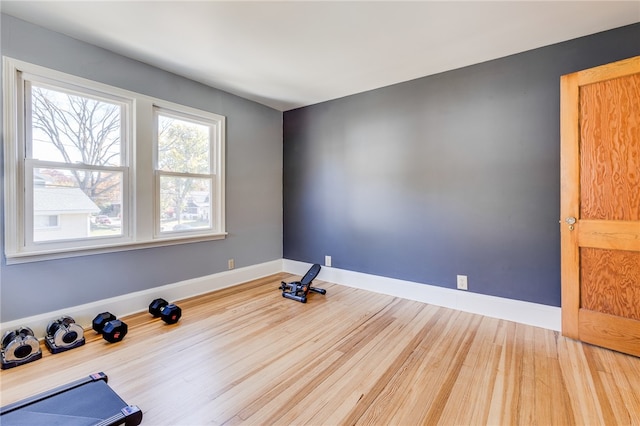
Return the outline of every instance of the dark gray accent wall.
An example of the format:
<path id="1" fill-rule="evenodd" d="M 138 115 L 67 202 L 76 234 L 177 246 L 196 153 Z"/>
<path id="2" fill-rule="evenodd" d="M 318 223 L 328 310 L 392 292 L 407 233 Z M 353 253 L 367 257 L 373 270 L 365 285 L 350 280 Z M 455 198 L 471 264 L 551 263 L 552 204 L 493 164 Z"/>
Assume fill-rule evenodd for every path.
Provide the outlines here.
<path id="1" fill-rule="evenodd" d="M 229 237 L 224 240 L 181 245 L 7 266 L 3 255 L 0 271 L 0 321 L 4 322 L 207 275 L 227 270 L 227 260 L 234 257 L 237 268 L 282 258 L 282 113 L 272 109 L 115 54 L 111 52 L 5 15 L 1 15 L 1 54 L 93 80 L 226 116 L 226 220 Z"/>
<path id="2" fill-rule="evenodd" d="M 560 306 L 560 257 L 559 212 L 560 192 L 559 81 L 561 75 L 634 56 L 640 55 L 640 23 L 484 63 L 286 112 L 284 118 L 284 258 L 322 264 L 325 255 L 331 255 L 334 267 L 455 289 L 457 274 L 468 275 L 469 291 L 555 306 Z"/>

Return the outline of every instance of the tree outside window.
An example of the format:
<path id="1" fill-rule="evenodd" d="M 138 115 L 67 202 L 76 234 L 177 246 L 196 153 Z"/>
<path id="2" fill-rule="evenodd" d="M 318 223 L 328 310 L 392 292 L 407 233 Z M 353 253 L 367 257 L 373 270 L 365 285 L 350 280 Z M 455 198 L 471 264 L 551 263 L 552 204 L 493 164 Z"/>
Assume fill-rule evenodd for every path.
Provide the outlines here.
<path id="1" fill-rule="evenodd" d="M 161 232 L 187 231 L 197 229 L 212 228 L 211 202 L 212 194 L 211 158 L 212 146 L 212 125 L 176 116 L 167 111 L 157 110 L 157 165 L 160 191 L 159 197 Z"/>

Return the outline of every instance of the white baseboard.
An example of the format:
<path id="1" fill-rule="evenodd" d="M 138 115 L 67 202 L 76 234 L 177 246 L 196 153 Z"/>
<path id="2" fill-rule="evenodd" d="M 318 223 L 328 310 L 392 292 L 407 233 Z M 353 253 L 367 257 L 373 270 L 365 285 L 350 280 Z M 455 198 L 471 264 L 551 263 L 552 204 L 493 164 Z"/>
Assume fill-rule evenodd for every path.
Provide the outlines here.
<path id="1" fill-rule="evenodd" d="M 43 338 L 48 323 L 64 315 L 72 316 L 78 324 L 85 328 L 91 328 L 91 322 L 97 313 L 108 311 L 119 317 L 146 311 L 151 300 L 160 296 L 169 301 L 176 301 L 236 285 L 270 275 L 282 272 L 304 275 L 312 264 L 285 259 L 280 259 L 264 263 L 223 272 L 94 302 L 11 321 L 0 324 L 2 332 L 25 326 L 33 330 L 36 337 Z M 556 307 L 484 295 L 356 272 L 327 267 L 323 267 L 318 278 L 328 282 L 436 305 L 491 317 L 498 318 L 557 331 L 561 330 L 561 309 Z"/>
<path id="2" fill-rule="evenodd" d="M 7 322 L 0 324 L 0 328 L 3 332 L 24 326 L 31 328 L 37 338 L 41 338 L 45 335 L 47 325 L 52 321 L 64 315 L 72 316 L 76 322 L 84 328 L 91 328 L 93 318 L 99 313 L 108 311 L 120 318 L 132 314 L 146 311 L 151 300 L 160 297 L 168 301 L 176 301 L 232 286 L 270 275 L 282 272 L 282 260 L 277 260 L 227 271 L 137 292 L 127 294 L 107 299 Z"/>
<path id="3" fill-rule="evenodd" d="M 342 285 L 394 296 L 490 317 L 497 318 L 557 331 L 561 331 L 561 308 L 539 304 L 485 295 L 464 291 L 384 277 L 329 267 L 323 267 L 318 277 L 321 280 Z M 312 264 L 283 259 L 283 271 L 303 276 Z"/>

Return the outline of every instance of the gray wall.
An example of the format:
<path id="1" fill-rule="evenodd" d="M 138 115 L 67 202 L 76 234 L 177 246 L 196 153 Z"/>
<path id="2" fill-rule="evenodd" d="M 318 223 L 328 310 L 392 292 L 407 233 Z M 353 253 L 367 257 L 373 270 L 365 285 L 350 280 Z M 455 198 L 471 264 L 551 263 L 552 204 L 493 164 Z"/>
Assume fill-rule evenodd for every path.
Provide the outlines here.
<path id="1" fill-rule="evenodd" d="M 640 54 L 640 24 L 629 26 L 496 60 L 284 113 L 284 258 L 322 264 L 325 255 L 331 255 L 334 267 L 451 288 L 455 288 L 457 274 L 469 275 L 469 291 L 556 306 L 560 306 L 559 169 L 559 80 L 561 75 Z"/>
<path id="2" fill-rule="evenodd" d="M 4 322 L 146 289 L 227 270 L 227 260 L 234 257 L 237 268 L 282 258 L 282 113 L 272 109 L 163 71 L 71 38 L 44 29 L 2 14 L 1 53 L 7 56 L 155 97 L 217 113 L 227 117 L 226 162 L 226 222 L 229 235 L 226 240 L 190 244 L 7 266 L 3 255 L 0 271 L 0 321 Z"/>

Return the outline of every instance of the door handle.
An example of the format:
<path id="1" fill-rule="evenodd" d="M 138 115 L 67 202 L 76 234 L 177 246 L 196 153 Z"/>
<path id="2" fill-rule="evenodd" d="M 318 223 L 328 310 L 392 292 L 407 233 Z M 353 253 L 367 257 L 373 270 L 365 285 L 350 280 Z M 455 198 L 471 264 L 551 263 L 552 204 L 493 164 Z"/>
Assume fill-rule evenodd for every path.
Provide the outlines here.
<path id="1" fill-rule="evenodd" d="M 569 230 L 571 230 L 571 232 L 574 228 L 574 224 L 576 223 L 576 218 L 570 216 L 565 219 L 565 221 L 569 226 Z"/>

